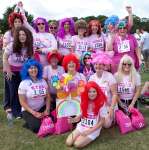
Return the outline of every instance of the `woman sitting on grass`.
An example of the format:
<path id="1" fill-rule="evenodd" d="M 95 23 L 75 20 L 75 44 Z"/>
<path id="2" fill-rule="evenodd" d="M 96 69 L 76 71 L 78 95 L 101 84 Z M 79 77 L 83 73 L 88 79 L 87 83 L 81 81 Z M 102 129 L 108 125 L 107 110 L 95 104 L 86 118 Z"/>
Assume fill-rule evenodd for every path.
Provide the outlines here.
<path id="1" fill-rule="evenodd" d="M 22 107 L 22 112 L 23 118 L 25 121 L 26 122 L 24 126 L 28 128 L 34 132 L 37 133 L 40 127 L 41 123 L 41 118 L 43 118 L 45 116 L 49 115 L 50 103 L 50 96 L 48 92 L 48 86 L 45 80 L 43 79 L 42 78 L 42 67 L 40 63 L 33 59 L 29 59 L 24 65 L 22 70 L 21 72 L 22 80 L 23 80 L 20 84 L 18 91 L 20 103 Z"/>
<path id="2" fill-rule="evenodd" d="M 87 145 L 97 138 L 99 135 L 105 119 L 104 119 L 107 114 L 106 108 L 105 108 L 104 104 L 106 100 L 106 97 L 100 88 L 95 82 L 91 81 L 92 82 L 88 82 L 85 87 L 85 91 L 81 94 L 81 107 L 82 115 L 70 119 L 70 122 L 76 122 L 80 120 L 81 118 L 81 120 L 77 125 L 76 129 L 69 135 L 66 141 L 66 145 L 68 146 L 72 146 L 73 145 L 77 148 L 81 148 Z"/>

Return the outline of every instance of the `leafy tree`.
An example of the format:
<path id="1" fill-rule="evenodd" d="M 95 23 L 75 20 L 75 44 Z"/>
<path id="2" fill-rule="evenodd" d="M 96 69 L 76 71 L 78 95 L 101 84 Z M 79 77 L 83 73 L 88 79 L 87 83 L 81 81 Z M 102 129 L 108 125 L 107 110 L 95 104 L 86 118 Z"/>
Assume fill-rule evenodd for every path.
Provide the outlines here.
<path id="1" fill-rule="evenodd" d="M 3 17 L 0 21 L 0 30 L 3 34 L 4 33 L 9 29 L 8 20 L 9 14 L 15 10 L 13 9 L 17 6 L 15 5 L 11 7 L 8 7 L 3 15 Z M 29 14 L 27 14 L 29 13 L 25 11 L 26 16 L 29 23 L 31 23 L 33 19 L 33 15 Z"/>
<path id="2" fill-rule="evenodd" d="M 98 15 L 100 16 L 97 16 L 97 18 L 100 22 L 103 27 L 104 25 L 104 23 L 107 18 L 107 16 L 102 15 Z"/>

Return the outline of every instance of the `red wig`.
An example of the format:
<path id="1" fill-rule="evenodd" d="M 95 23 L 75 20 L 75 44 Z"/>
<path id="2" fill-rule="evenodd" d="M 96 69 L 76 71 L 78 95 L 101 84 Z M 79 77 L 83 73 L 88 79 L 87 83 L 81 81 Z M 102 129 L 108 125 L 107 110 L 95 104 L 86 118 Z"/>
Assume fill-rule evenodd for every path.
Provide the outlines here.
<path id="1" fill-rule="evenodd" d="M 86 84 L 84 92 L 81 94 L 81 108 L 83 117 L 87 117 L 88 103 L 89 99 L 88 97 L 88 93 L 90 89 L 91 88 L 95 88 L 97 92 L 97 96 L 93 101 L 94 105 L 94 109 L 93 111 L 96 116 L 99 112 L 99 109 L 103 106 L 106 100 L 107 99 L 105 95 L 102 91 L 101 89 L 96 82 L 92 81 L 90 81 Z"/>
<path id="2" fill-rule="evenodd" d="M 62 65 L 64 68 L 66 72 L 68 69 L 67 67 L 69 62 L 72 61 L 76 64 L 76 71 L 78 71 L 80 67 L 79 59 L 77 58 L 75 54 L 70 54 L 66 55 L 63 59 Z"/>
<path id="3" fill-rule="evenodd" d="M 50 64 L 51 57 L 52 58 L 54 55 L 58 60 L 60 62 L 62 58 L 63 57 L 59 54 L 61 53 L 55 52 L 49 52 L 47 55 L 47 59 Z"/>
<path id="4" fill-rule="evenodd" d="M 8 22 L 10 27 L 12 28 L 14 25 L 14 21 L 16 18 L 21 20 L 21 21 L 23 25 L 23 19 L 22 15 L 18 13 L 13 12 L 9 15 Z"/>
<path id="5" fill-rule="evenodd" d="M 89 23 L 89 35 L 93 34 L 92 33 L 92 29 L 90 28 L 94 25 L 98 27 L 97 35 L 98 34 L 102 33 L 101 32 L 101 23 L 97 20 L 91 20 Z"/>

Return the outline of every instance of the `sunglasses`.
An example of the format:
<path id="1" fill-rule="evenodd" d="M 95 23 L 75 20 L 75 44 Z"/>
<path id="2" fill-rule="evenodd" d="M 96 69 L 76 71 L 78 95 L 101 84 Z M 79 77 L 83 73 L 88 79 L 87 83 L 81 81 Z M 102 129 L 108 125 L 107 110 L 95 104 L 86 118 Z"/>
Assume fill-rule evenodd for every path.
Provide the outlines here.
<path id="1" fill-rule="evenodd" d="M 40 25 L 46 25 L 43 23 L 37 23 L 38 27 Z"/>
<path id="2" fill-rule="evenodd" d="M 123 66 L 129 66 L 129 67 L 133 64 L 127 63 L 123 63 Z"/>
<path id="3" fill-rule="evenodd" d="M 118 29 L 128 29 L 125 27 L 118 27 Z"/>
<path id="4" fill-rule="evenodd" d="M 57 29 L 57 27 L 55 27 L 51 26 L 50 29 Z"/>
<path id="5" fill-rule="evenodd" d="M 92 59 L 89 57 L 84 57 L 85 61 L 87 59 Z"/>

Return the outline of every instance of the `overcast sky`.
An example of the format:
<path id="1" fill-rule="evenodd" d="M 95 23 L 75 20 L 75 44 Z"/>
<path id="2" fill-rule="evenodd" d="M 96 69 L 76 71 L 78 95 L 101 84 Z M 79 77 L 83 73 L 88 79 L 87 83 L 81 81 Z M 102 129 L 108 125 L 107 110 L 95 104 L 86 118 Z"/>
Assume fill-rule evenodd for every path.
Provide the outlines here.
<path id="1" fill-rule="evenodd" d="M 149 18 L 149 0 L 22 0 L 25 10 L 27 11 L 35 17 L 44 17 L 49 20 L 50 19 L 59 19 L 67 17 L 73 17 L 75 16 L 80 18 L 81 17 L 89 16 L 94 15 L 94 16 L 103 15 L 109 16 L 114 14 L 119 16 L 121 18 L 127 15 L 127 14 L 125 10 L 125 6 L 130 5 L 132 6 L 134 14 L 140 17 L 144 17 Z M 7 7 L 12 6 L 18 2 L 20 0 L 0 0 L 0 18 L 2 18 L 5 11 Z"/>

